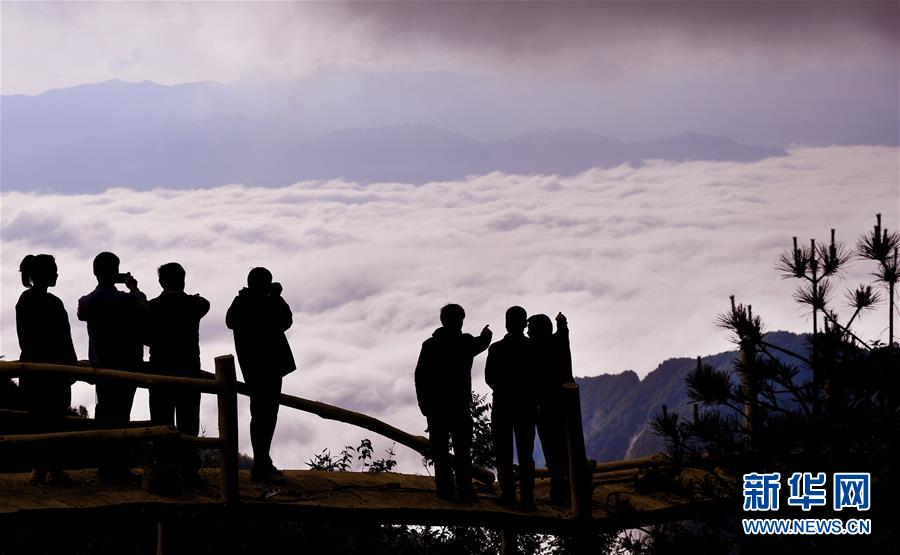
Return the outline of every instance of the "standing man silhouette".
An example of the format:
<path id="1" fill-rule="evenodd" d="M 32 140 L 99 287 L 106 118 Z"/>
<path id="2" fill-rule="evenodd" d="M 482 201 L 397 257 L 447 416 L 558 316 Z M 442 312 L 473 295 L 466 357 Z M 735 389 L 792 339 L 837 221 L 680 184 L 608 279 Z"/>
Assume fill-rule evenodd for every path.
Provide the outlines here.
<path id="1" fill-rule="evenodd" d="M 140 370 L 143 360 L 143 338 L 147 305 L 146 295 L 138 289 L 138 281 L 129 273 L 119 274 L 120 259 L 112 252 L 100 252 L 93 261 L 93 271 L 98 284 L 94 291 L 82 297 L 78 303 L 78 319 L 87 323 L 89 339 L 89 360 L 95 367 L 133 371 Z M 128 423 L 136 388 L 133 384 L 102 381 L 96 384 L 97 401 L 95 415 L 97 423 L 109 427 L 117 427 Z M 127 452 L 108 452 L 98 469 L 101 477 L 105 479 L 121 479 L 131 477 L 128 467 Z M 116 289 L 116 283 L 124 283 L 128 289 L 127 293 Z"/>
<path id="2" fill-rule="evenodd" d="M 553 333 L 551 319 L 543 314 L 532 315 L 528 320 L 528 334 L 533 346 L 533 353 L 537 371 L 537 398 L 538 418 L 537 427 L 546 461 L 551 474 L 551 503 L 565 505 L 568 499 L 568 456 L 565 435 L 566 434 L 562 400 L 562 385 L 573 381 L 568 325 L 564 315 L 560 313 L 556 316 L 557 332 Z"/>
<path id="3" fill-rule="evenodd" d="M 249 272 L 246 288 L 241 289 L 228 310 L 226 317 L 226 326 L 234 331 L 235 346 L 243 377 L 250 390 L 250 407 L 251 417 L 250 430 L 254 461 L 250 477 L 255 481 L 265 483 L 279 482 L 284 480 L 283 474 L 273 464 L 269 453 L 277 421 L 283 377 L 297 368 L 285 333 L 292 325 L 292 311 L 281 295 L 282 287 L 280 283 L 273 283 L 272 273 L 267 268 L 257 267 Z"/>
<path id="4" fill-rule="evenodd" d="M 485 367 L 485 380 L 493 391 L 492 422 L 498 479 L 501 491 L 501 502 L 508 505 L 515 504 L 515 485 L 512 473 L 514 439 L 519 465 L 519 480 L 522 507 L 527 510 L 534 509 L 534 464 L 533 453 L 537 415 L 535 363 L 532 343 L 524 334 L 527 318 L 525 308 L 514 306 L 507 310 L 505 316 L 507 334 L 499 341 L 490 346 Z"/>
<path id="5" fill-rule="evenodd" d="M 438 495 L 442 498 L 451 500 L 454 496 L 454 470 L 456 494 L 461 501 L 468 502 L 476 500 L 471 475 L 471 448 L 473 425 L 470 408 L 471 400 L 471 369 L 474 357 L 488 348 L 492 334 L 487 324 L 478 337 L 462 332 L 465 313 L 462 307 L 456 304 L 449 304 L 440 309 L 441 326 L 423 343 L 415 371 L 415 382 L 419 407 L 427 420 L 435 471 L 435 479 Z M 451 436 L 455 459 L 453 472 L 450 464 L 449 445 Z"/>
<path id="6" fill-rule="evenodd" d="M 147 341 L 151 370 L 161 374 L 186 377 L 201 377 L 199 340 L 199 324 L 210 308 L 210 302 L 198 294 L 190 295 L 185 293 L 185 271 L 179 263 L 171 262 L 158 267 L 159 283 L 163 290 L 161 294 L 149 302 Z M 177 416 L 177 430 L 188 435 L 197 436 L 199 432 L 201 394 L 199 390 L 169 385 L 157 385 L 150 388 L 149 397 L 151 420 L 157 425 L 175 425 Z M 182 477 L 189 484 L 200 486 L 204 483 L 199 474 L 200 462 L 199 451 L 194 447 L 187 447 L 180 452 Z"/>
<path id="7" fill-rule="evenodd" d="M 21 295 L 16 305 L 16 327 L 21 353 L 19 361 L 74 365 L 78 362 L 73 345 L 68 315 L 61 300 L 47 290 L 57 284 L 58 272 L 54 258 L 49 254 L 26 255 L 20 264 L 21 280 L 26 289 Z M 28 411 L 37 433 L 61 431 L 65 428 L 66 412 L 71 402 L 71 381 L 65 378 L 39 375 L 31 376 L 26 373 L 20 379 Z M 65 484 L 72 481 L 58 465 L 39 464 L 32 470 L 31 483 Z"/>

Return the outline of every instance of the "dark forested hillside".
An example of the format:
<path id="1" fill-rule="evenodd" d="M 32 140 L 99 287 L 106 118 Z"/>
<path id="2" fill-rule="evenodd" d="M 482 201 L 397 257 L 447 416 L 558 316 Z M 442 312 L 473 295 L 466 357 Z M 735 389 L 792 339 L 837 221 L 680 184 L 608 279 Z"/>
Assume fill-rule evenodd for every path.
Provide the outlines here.
<path id="1" fill-rule="evenodd" d="M 649 424 L 664 403 L 672 411 L 687 415 L 691 413 L 685 380 L 687 373 L 696 366 L 696 358 L 672 358 L 663 362 L 642 380 L 632 371 L 576 379 L 581 388 L 582 413 L 588 457 L 600 461 L 607 461 L 644 456 L 664 450 L 664 441 L 650 430 Z M 807 336 L 781 331 L 766 334 L 768 342 L 802 355 L 808 353 Z M 717 369 L 729 370 L 738 354 L 736 350 L 703 357 L 703 362 Z M 809 372 L 803 367 L 798 377 L 802 380 L 808 379 Z M 784 355 L 783 361 L 793 364 L 797 362 Z"/>

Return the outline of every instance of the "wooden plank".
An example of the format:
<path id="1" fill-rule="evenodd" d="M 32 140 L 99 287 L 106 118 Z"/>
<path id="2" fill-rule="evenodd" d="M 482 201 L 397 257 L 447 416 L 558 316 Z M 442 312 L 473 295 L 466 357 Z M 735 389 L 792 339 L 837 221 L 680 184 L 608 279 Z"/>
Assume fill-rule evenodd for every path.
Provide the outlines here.
<path id="1" fill-rule="evenodd" d="M 433 525 L 471 525 L 531 531 L 576 531 L 576 522 L 567 511 L 540 501 L 549 491 L 549 480 L 537 480 L 536 493 L 539 500 L 536 512 L 524 512 L 503 506 L 496 495 L 483 486 L 478 504 L 464 504 L 441 500 L 436 496 L 433 479 L 429 476 L 394 474 L 323 472 L 287 470 L 285 484 L 262 486 L 251 482 L 247 470 L 240 473 L 240 504 L 234 513 L 241 518 L 294 520 L 310 518 L 362 522 Z M 0 523 L 10 523 L 10 519 L 45 518 L 53 515 L 69 518 L 87 511 L 102 515 L 133 511 L 144 518 L 158 518 L 162 515 L 199 515 L 224 514 L 225 506 L 219 502 L 220 469 L 203 469 L 203 475 L 209 487 L 206 492 L 187 490 L 170 497 L 149 494 L 136 486 L 110 484 L 98 481 L 94 471 L 84 470 L 71 472 L 75 485 L 63 488 L 28 484 L 28 473 L 0 475 Z M 592 528 L 603 529 L 689 518 L 714 508 L 717 500 L 692 500 L 668 494 L 639 495 L 628 485 L 602 485 L 595 487 L 592 506 L 594 518 L 588 523 Z"/>

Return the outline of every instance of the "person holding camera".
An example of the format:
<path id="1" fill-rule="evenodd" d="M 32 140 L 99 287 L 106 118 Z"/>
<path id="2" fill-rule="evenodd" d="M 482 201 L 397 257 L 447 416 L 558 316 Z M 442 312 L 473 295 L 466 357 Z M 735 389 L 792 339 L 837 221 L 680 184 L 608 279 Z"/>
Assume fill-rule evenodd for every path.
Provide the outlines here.
<path id="1" fill-rule="evenodd" d="M 240 290 L 226 313 L 226 326 L 234 332 L 235 349 L 244 380 L 250 390 L 250 410 L 251 414 L 250 433 L 254 460 L 251 475 L 252 480 L 263 483 L 283 482 L 283 474 L 274 466 L 269 453 L 277 421 L 283 377 L 297 368 L 285 333 L 292 325 L 292 311 L 281 295 L 282 285 L 274 281 L 271 272 L 262 266 L 250 270 L 247 280 L 247 287 Z"/>
<path id="2" fill-rule="evenodd" d="M 95 290 L 79 299 L 77 313 L 78 319 L 87 323 L 89 342 L 89 360 L 94 367 L 131 371 L 140 371 L 143 362 L 144 328 L 148 304 L 146 295 L 138 289 L 138 282 L 131 274 L 119 272 L 120 259 L 112 252 L 101 252 L 94 259 L 92 268 L 98 284 Z M 100 380 L 96 385 L 97 404 L 95 410 L 96 422 L 105 427 L 116 428 L 128 423 L 136 389 L 134 384 Z M 101 478 L 114 480 L 132 478 L 128 468 L 127 452 L 107 452 L 98 468 Z M 119 283 L 124 284 L 129 292 L 121 291 L 115 286 Z"/>

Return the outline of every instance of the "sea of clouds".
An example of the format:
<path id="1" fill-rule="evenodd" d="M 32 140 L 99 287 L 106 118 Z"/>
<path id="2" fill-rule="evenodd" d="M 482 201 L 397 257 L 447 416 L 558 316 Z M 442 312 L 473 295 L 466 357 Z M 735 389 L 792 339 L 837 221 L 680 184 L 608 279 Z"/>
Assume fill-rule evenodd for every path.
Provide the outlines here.
<path id="1" fill-rule="evenodd" d="M 87 358 L 86 329 L 75 317 L 76 300 L 94 287 L 90 260 L 101 250 L 115 251 L 149 297 L 160 293 L 154 270 L 162 263 L 178 260 L 187 270 L 187 292 L 199 292 L 213 303 L 201 325 L 202 364 L 211 371 L 214 356 L 233 352 L 231 332 L 224 325 L 225 312 L 252 266 L 270 267 L 295 315 L 288 335 L 300 369 L 286 379 L 285 392 L 369 413 L 413 433 L 422 433 L 426 424 L 417 409 L 412 376 L 420 344 L 438 324 L 438 308 L 451 301 L 467 310 L 466 329 L 476 334 L 488 322 L 498 340 L 503 335 L 504 309 L 517 303 L 532 313 L 565 313 L 570 320 L 575 375 L 583 376 L 634 369 L 642 376 L 668 357 L 704 355 L 731 349 L 728 334 L 715 326 L 716 316 L 726 310 L 730 293 L 754 307 L 771 329 L 808 330 L 811 317 L 790 299 L 797 282 L 782 279 L 772 267 L 779 253 L 790 247 L 791 237 L 827 239 L 831 226 L 849 244 L 872 226 L 877 211 L 890 229 L 900 226 L 898 149 L 883 147 L 794 148 L 789 156 L 752 163 L 651 161 L 641 166 L 592 170 L 571 178 L 493 174 L 419 186 L 393 183 L 362 186 L 341 181 L 303 182 L 278 190 L 239 185 L 192 191 L 115 189 L 96 195 L 2 193 L 2 268 L 0 300 L 0 352 L 8 360 L 18 358 L 14 306 L 22 288 L 16 268 L 27 253 L 51 253 L 57 258 L 61 277 L 54 291 L 68 309 L 78 356 Z M 333 450 L 374 434 L 283 408 L 272 454 L 277 465 L 301 469 L 313 453 L 328 447 Z M 857 331 L 865 337 L 887 340 L 885 307 L 861 320 Z M 217 435 L 214 398 L 204 396 L 201 421 L 207 435 Z M 871 264 L 858 261 L 847 271 L 847 285 L 870 281 Z M 94 410 L 94 387 L 78 383 L 73 401 Z M 241 400 L 241 451 L 250 452 L 248 404 Z M 406 471 L 422 470 L 415 452 L 396 449 Z M 475 388 L 485 392 L 482 355 L 472 371 Z M 138 394 L 132 418 L 147 417 L 146 392 Z M 374 436 L 379 451 L 391 444 Z"/>

